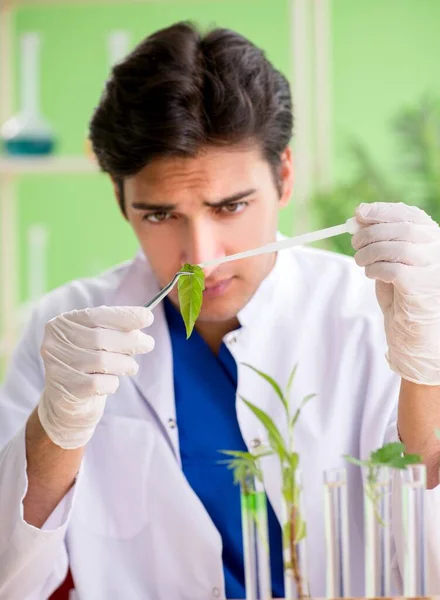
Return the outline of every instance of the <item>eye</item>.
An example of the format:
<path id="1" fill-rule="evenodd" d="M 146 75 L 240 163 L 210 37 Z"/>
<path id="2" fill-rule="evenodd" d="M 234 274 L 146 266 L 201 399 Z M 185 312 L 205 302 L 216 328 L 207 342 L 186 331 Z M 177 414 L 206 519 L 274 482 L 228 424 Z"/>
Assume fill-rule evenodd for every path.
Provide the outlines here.
<path id="1" fill-rule="evenodd" d="M 237 214 L 243 211 L 244 209 L 248 204 L 247 202 L 237 202 L 235 203 L 227 204 L 220 209 L 221 212 L 228 214 Z"/>
<path id="2" fill-rule="evenodd" d="M 157 213 L 153 213 L 145 214 L 142 218 L 143 221 L 147 221 L 155 224 L 163 222 L 167 220 L 171 217 L 171 214 L 167 212 L 155 212 Z"/>

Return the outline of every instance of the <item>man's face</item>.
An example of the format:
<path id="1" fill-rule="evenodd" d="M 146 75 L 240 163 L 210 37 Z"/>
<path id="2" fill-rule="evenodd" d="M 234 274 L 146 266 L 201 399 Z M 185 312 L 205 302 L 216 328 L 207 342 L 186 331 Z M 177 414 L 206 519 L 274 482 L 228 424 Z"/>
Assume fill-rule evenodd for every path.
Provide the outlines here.
<path id="1" fill-rule="evenodd" d="M 198 264 L 263 245 L 275 240 L 279 209 L 288 203 L 292 188 L 292 161 L 290 148 L 283 154 L 279 174 L 281 186 L 281 195 L 276 185 L 272 168 L 263 158 L 259 149 L 254 147 L 214 148 L 208 147 L 195 158 L 160 158 L 152 162 L 136 175 L 125 180 L 124 188 L 127 217 L 156 276 L 161 287 L 167 284 L 184 263 Z M 231 262 L 212 268 L 205 269 L 205 290 L 199 322 L 220 322 L 232 320 L 253 295 L 274 264 L 274 254 L 268 254 Z M 177 285 L 168 297 L 178 306 Z"/>

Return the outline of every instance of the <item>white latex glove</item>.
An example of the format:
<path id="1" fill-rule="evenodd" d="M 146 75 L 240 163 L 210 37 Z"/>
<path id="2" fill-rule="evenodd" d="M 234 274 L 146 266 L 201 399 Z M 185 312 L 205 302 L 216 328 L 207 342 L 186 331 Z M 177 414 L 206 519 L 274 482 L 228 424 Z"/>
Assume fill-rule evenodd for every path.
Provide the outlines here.
<path id="1" fill-rule="evenodd" d="M 356 217 L 362 228 L 352 237 L 352 245 L 357 251 L 355 258 L 358 265 L 366 268 L 366 276 L 376 280 L 376 292 L 378 301 L 384 316 L 388 347 L 387 358 L 392 370 L 405 379 L 419 384 L 440 385 L 440 227 L 426 213 L 418 208 L 399 203 L 360 204 L 356 212 Z"/>
<path id="2" fill-rule="evenodd" d="M 119 384 L 119 376 L 136 374 L 139 366 L 132 356 L 151 351 L 154 346 L 153 338 L 140 331 L 153 323 L 153 315 L 149 309 L 142 307 L 108 307 L 104 306 L 65 313 L 47 322 L 41 353 L 45 367 L 45 387 L 38 406 L 38 415 L 44 429 L 51 440 L 61 448 L 74 449 L 85 445 L 91 438 L 104 410 L 107 395 L 115 393 Z"/>

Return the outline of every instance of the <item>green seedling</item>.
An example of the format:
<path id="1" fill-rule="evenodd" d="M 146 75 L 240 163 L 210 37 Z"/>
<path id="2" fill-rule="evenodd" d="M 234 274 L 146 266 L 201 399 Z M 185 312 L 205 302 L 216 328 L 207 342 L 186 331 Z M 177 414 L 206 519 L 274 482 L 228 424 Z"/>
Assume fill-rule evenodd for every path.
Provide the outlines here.
<path id="1" fill-rule="evenodd" d="M 253 478 L 263 484 L 263 477 L 261 469 L 259 465 L 259 458 L 273 454 L 273 450 L 266 450 L 258 453 L 252 454 L 248 452 L 224 450 L 220 452 L 233 458 L 224 461 L 220 461 L 220 463 L 227 464 L 228 468 L 233 471 L 234 483 L 240 485 L 245 492 L 250 492 L 249 483 Z"/>
<path id="2" fill-rule="evenodd" d="M 379 502 L 382 496 L 381 488 L 379 480 L 380 467 L 387 467 L 397 469 L 405 469 L 408 465 L 421 463 L 422 459 L 419 455 L 406 453 L 404 444 L 400 442 L 391 442 L 372 452 L 367 460 L 361 460 L 349 455 L 343 455 L 348 462 L 366 469 L 367 473 L 365 485 L 365 492 L 368 498 L 372 502 L 375 517 L 380 525 L 384 525 L 379 510 Z"/>
<path id="3" fill-rule="evenodd" d="M 283 525 L 283 548 L 289 550 L 290 560 L 284 564 L 285 571 L 291 571 L 297 588 L 297 594 L 299 598 L 305 598 L 303 578 L 301 574 L 297 550 L 297 544 L 306 537 L 306 524 L 300 512 L 300 489 L 297 483 L 296 475 L 299 462 L 299 455 L 294 449 L 294 429 L 303 408 L 316 394 L 312 394 L 305 397 L 296 410 L 292 411 L 290 397 L 296 371 L 296 366 L 291 373 L 284 393 L 279 385 L 272 377 L 250 365 L 244 364 L 268 382 L 283 406 L 286 418 L 288 435 L 286 441 L 271 417 L 264 411 L 243 397 L 240 398 L 248 407 L 264 426 L 268 436 L 269 448 L 261 449 L 254 454 L 235 452 L 226 452 L 233 457 L 230 462 L 230 466 L 234 471 L 234 480 L 241 483 L 249 472 L 260 481 L 264 480 L 257 461 L 265 456 L 276 455 L 280 463 L 282 476 L 282 494 L 287 511 L 287 520 Z"/>
<path id="4" fill-rule="evenodd" d="M 233 470 L 234 483 L 240 485 L 242 500 L 242 511 L 253 520 L 259 533 L 260 538 L 268 549 L 269 542 L 266 536 L 266 532 L 262 530 L 260 519 L 262 516 L 261 511 L 266 511 L 264 496 L 264 492 L 257 491 L 255 483 L 257 481 L 263 484 L 263 475 L 259 464 L 259 460 L 274 453 L 269 449 L 252 454 L 248 452 L 240 451 L 220 451 L 232 458 L 219 462 L 227 465 L 228 469 Z"/>
<path id="5" fill-rule="evenodd" d="M 186 329 L 187 339 L 189 338 L 193 330 L 196 321 L 200 313 L 203 301 L 203 291 L 205 288 L 205 277 L 202 268 L 197 265 L 192 265 L 187 263 L 182 267 L 181 271 L 195 273 L 190 276 L 181 276 L 178 282 L 178 293 L 180 310 Z"/>

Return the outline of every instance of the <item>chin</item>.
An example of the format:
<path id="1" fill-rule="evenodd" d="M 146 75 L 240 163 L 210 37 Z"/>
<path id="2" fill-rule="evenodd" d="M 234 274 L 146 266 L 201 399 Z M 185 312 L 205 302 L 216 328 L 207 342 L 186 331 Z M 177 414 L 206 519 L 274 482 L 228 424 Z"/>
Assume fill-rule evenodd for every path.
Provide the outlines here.
<path id="1" fill-rule="evenodd" d="M 204 300 L 200 314 L 198 318 L 198 322 L 213 323 L 217 323 L 230 321 L 237 318 L 237 315 L 246 303 L 237 299 L 234 300 L 225 298 L 211 299 Z"/>
<path id="2" fill-rule="evenodd" d="M 197 322 L 202 324 L 213 323 L 225 323 L 237 319 L 238 310 L 236 313 L 230 311 L 221 313 L 217 311 L 216 312 L 212 311 L 213 312 L 206 312 L 202 314 L 198 317 Z"/>

